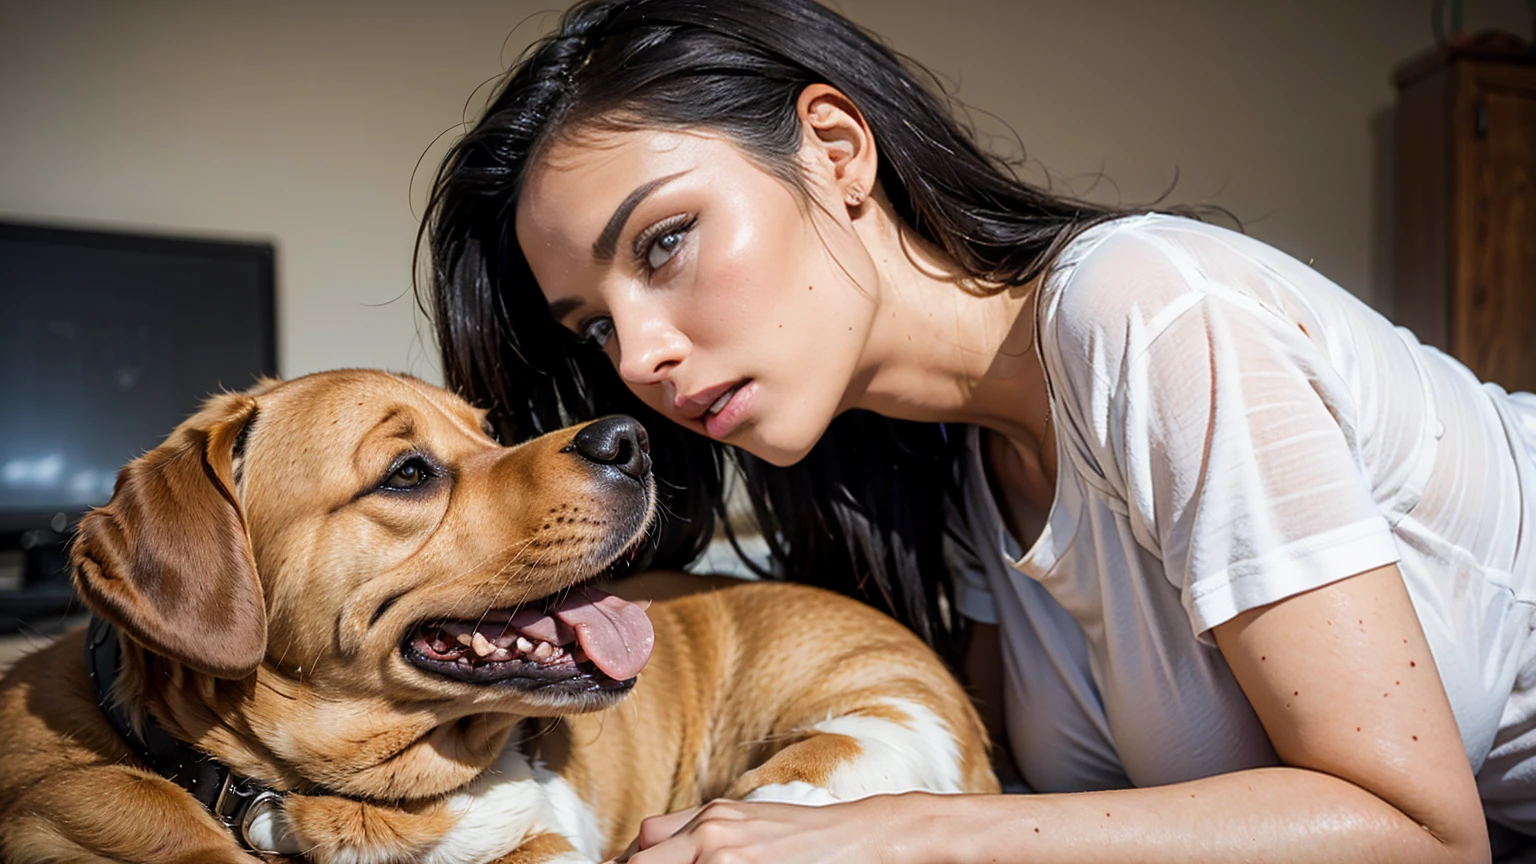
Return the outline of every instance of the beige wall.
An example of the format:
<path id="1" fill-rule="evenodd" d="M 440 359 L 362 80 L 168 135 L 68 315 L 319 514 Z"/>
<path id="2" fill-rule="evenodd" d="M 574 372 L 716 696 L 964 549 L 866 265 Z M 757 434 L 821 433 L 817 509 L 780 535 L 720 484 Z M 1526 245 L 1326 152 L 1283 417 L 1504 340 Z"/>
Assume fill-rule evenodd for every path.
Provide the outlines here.
<path id="1" fill-rule="evenodd" d="M 274 239 L 279 249 L 280 368 L 289 375 L 342 365 L 382 366 L 438 378 L 432 349 L 409 295 L 411 251 L 426 180 L 470 94 L 553 20 L 549 0 L 418 2 L 109 2 L 0 0 L 0 217 Z M 1179 176 L 1169 200 L 1224 205 L 1256 235 L 1288 250 L 1380 306 L 1388 305 L 1391 66 L 1430 43 L 1430 0 L 1078 0 L 1054 3 L 975 0 L 837 0 L 836 7 L 954 82 L 984 132 L 1007 143 L 1005 122 L 1023 138 L 1036 180 L 1045 165 L 1059 183 L 1095 198 L 1135 202 L 1157 197 Z M 1522 0 L 1466 0 L 1468 28 L 1494 24 L 1530 34 L 1530 7 Z"/>

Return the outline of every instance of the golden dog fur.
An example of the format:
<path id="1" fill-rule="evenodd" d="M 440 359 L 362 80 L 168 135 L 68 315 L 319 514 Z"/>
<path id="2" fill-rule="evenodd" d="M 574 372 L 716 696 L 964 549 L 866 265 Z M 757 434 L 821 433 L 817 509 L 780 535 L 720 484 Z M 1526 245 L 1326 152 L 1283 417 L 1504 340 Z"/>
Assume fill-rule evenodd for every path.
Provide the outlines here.
<path id="1" fill-rule="evenodd" d="M 644 534 L 654 495 L 620 501 L 605 475 L 569 452 L 573 429 L 507 448 L 488 437 L 483 414 L 447 392 L 408 377 L 345 370 L 261 385 L 245 393 L 216 395 L 157 448 L 123 469 L 113 500 L 84 519 L 72 552 L 78 590 L 93 610 L 119 626 L 123 652 L 115 699 L 240 773 L 288 793 L 284 809 L 289 831 L 312 861 L 416 861 L 437 854 L 463 818 L 464 791 L 505 769 L 504 749 L 559 778 L 591 809 L 601 854 L 612 855 L 634 838 L 643 817 L 778 784 L 821 783 L 859 758 L 860 741 L 813 728 L 832 716 L 911 723 L 900 705 L 924 705 L 952 736 L 960 791 L 994 791 L 982 729 L 966 697 L 930 652 L 906 630 L 862 605 L 803 587 L 657 574 L 609 590 L 632 597 L 668 597 L 648 608 L 656 632 L 654 652 L 633 690 L 553 695 L 434 676 L 403 660 L 403 641 L 425 620 L 474 618 L 535 601 L 594 578 Z M 84 636 L 79 630 L 17 663 L 0 684 L 0 851 L 6 861 L 240 862 L 252 860 L 198 802 L 176 785 L 142 768 L 99 710 L 82 661 Z M 482 860 L 525 862 L 580 860 L 572 838 L 544 820 L 507 820 L 500 850 Z M 378 490 L 403 453 L 422 453 L 437 474 L 406 494 Z"/>

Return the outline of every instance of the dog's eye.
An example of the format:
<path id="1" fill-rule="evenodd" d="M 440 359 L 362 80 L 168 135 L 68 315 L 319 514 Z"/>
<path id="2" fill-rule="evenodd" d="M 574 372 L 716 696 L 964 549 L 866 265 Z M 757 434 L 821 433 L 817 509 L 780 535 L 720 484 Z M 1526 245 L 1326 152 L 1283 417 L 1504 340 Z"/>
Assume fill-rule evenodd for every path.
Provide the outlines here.
<path id="1" fill-rule="evenodd" d="M 383 488 L 394 489 L 412 489 L 420 486 L 431 478 L 431 470 L 424 460 L 417 458 L 413 458 L 398 466 L 383 483 Z"/>

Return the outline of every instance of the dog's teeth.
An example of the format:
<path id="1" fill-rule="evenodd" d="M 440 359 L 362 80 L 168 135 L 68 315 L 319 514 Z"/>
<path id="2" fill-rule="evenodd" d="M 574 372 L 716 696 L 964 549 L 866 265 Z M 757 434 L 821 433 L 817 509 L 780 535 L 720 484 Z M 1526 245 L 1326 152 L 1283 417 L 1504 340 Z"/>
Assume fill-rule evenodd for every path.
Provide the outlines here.
<path id="1" fill-rule="evenodd" d="M 495 651 L 496 647 L 489 642 L 480 631 L 475 631 L 473 635 L 471 645 L 472 649 L 476 655 L 483 658 Z"/>
<path id="2" fill-rule="evenodd" d="M 456 639 L 458 643 L 466 647 L 471 646 L 473 641 L 470 634 L 461 632 L 456 635 Z"/>
<path id="3" fill-rule="evenodd" d="M 554 654 L 555 649 L 550 643 L 544 642 L 540 642 L 534 649 L 532 654 L 535 659 L 541 661 L 550 659 Z"/>
<path id="4" fill-rule="evenodd" d="M 534 643 L 525 637 L 518 636 L 515 643 L 518 651 L 525 653 L 531 652 L 534 647 Z"/>

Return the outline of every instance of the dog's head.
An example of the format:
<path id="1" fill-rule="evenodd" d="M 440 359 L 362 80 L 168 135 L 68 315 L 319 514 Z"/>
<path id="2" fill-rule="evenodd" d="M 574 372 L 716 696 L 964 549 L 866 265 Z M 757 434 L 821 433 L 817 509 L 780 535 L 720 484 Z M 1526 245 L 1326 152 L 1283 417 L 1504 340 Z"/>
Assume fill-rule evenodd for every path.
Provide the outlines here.
<path id="1" fill-rule="evenodd" d="M 348 767 L 380 764 L 425 741 L 447 761 L 480 762 L 452 738 L 484 739 L 509 726 L 484 717 L 548 715 L 605 707 L 625 693 L 649 655 L 652 631 L 643 611 L 587 585 L 627 561 L 642 541 L 655 509 L 645 431 L 629 418 L 607 418 L 507 448 L 494 441 L 482 411 L 419 379 L 350 369 L 260 385 L 245 393 L 216 395 L 157 448 L 123 468 L 112 500 L 83 519 L 72 553 L 77 588 L 93 611 L 109 619 L 149 655 L 193 670 L 211 693 L 224 681 L 241 681 L 232 703 L 211 711 L 240 713 L 241 730 L 279 763 L 326 762 L 334 767 L 308 779 L 360 793 L 431 794 L 410 780 L 427 766 L 394 773 L 386 784 L 354 782 Z"/>

